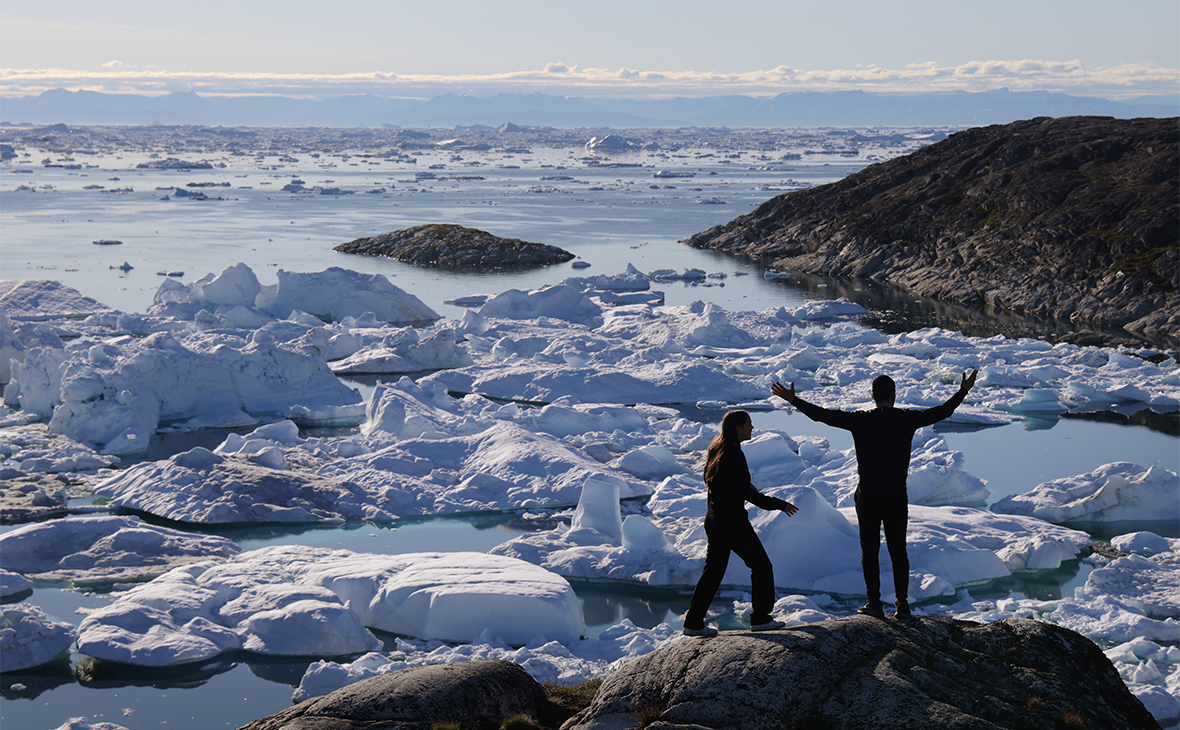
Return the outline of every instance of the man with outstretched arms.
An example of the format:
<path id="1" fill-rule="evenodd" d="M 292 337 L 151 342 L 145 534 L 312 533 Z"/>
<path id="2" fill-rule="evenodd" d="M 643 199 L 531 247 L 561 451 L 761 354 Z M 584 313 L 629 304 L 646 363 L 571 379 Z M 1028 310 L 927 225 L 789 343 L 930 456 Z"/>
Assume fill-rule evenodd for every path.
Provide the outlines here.
<path id="1" fill-rule="evenodd" d="M 895 408 L 896 385 L 888 375 L 881 375 L 872 380 L 872 392 L 875 408 L 864 411 L 844 411 L 827 409 L 805 401 L 797 395 L 793 381 L 788 388 L 777 382 L 772 385 L 772 393 L 785 400 L 810 419 L 852 432 L 857 458 L 859 481 L 854 497 L 859 529 L 862 568 L 869 601 L 858 612 L 880 618 L 884 616 L 880 593 L 879 553 L 882 524 L 893 569 L 897 617 L 909 618 L 908 592 L 909 564 L 905 544 L 908 510 L 906 483 L 913 435 L 919 429 L 949 417 L 961 403 L 975 383 L 978 370 L 962 374 L 958 391 L 943 404 L 927 409 Z"/>

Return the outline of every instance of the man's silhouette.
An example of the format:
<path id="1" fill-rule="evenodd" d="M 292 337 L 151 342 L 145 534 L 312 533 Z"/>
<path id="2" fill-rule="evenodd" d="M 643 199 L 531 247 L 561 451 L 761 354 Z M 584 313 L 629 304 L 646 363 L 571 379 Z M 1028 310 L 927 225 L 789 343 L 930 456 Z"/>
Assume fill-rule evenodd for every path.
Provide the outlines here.
<path id="1" fill-rule="evenodd" d="M 810 419 L 850 431 L 853 436 L 857 458 L 859 481 L 854 497 L 859 527 L 862 566 L 869 602 L 859 609 L 860 613 L 880 617 L 884 615 L 880 594 L 879 553 L 882 524 L 893 569 L 897 617 L 910 617 L 908 598 L 909 563 L 905 545 L 908 510 L 906 483 L 913 436 L 918 429 L 946 418 L 959 406 L 975 383 L 978 371 L 962 374 L 959 390 L 943 404 L 927 409 L 900 409 L 894 407 L 896 389 L 894 381 L 887 375 L 879 376 L 872 381 L 872 396 L 876 406 L 873 410 L 851 412 L 827 409 L 798 398 L 793 381 L 789 388 L 777 382 L 772 385 L 772 393 L 793 405 Z"/>

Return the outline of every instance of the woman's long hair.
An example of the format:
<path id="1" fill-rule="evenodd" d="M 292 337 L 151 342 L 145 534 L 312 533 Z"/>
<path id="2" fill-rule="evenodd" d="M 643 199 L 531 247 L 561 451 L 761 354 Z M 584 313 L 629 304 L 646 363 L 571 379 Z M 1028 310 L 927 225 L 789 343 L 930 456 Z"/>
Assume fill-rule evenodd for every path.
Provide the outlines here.
<path id="1" fill-rule="evenodd" d="M 740 449 L 740 441 L 738 437 L 737 430 L 751 420 L 749 413 L 743 410 L 735 410 L 726 413 L 722 420 L 720 433 L 715 437 L 708 447 L 704 475 L 704 480 L 707 486 L 713 482 L 719 467 L 721 456 L 732 449 Z"/>

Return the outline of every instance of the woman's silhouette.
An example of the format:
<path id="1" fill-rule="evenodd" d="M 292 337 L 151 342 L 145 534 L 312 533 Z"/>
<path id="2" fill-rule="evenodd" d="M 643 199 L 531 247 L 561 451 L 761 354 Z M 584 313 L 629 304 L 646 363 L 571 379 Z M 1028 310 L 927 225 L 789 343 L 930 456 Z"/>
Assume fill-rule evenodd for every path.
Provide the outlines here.
<path id="1" fill-rule="evenodd" d="M 704 524 L 708 540 L 705 566 L 694 592 L 684 622 L 684 634 L 692 636 L 713 636 L 717 630 L 704 624 L 706 614 L 726 572 L 731 551 L 737 554 L 751 570 L 753 612 L 750 620 L 752 631 L 762 631 L 783 628 L 782 622 L 772 620 L 770 613 L 774 602 L 774 581 L 772 564 L 749 520 L 746 505 L 747 500 L 764 509 L 784 511 L 788 516 L 797 513 L 797 507 L 783 500 L 762 494 L 753 487 L 741 442 L 751 439 L 752 422 L 747 411 L 729 411 L 722 420 L 721 431 L 708 448 L 704 476 L 708 492 L 708 508 Z"/>

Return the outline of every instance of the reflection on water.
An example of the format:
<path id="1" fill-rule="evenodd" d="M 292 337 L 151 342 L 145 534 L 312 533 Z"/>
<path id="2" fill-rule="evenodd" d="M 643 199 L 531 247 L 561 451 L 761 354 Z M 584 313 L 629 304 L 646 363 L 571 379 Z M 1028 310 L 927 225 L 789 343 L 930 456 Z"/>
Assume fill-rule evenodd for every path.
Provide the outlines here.
<path id="1" fill-rule="evenodd" d="M 1070 412 L 1062 414 L 1062 418 L 1067 418 L 1128 426 L 1140 426 L 1175 437 L 1180 437 L 1180 411 L 1174 411 L 1167 413 L 1161 413 L 1148 408 L 1143 408 L 1137 404 L 1136 405 L 1091 412 Z"/>
<path id="2" fill-rule="evenodd" d="M 777 285 L 807 292 L 813 297 L 828 298 L 844 297 L 865 307 L 870 312 L 859 321 L 889 335 L 924 328 L 935 327 L 961 332 L 967 336 L 986 337 L 1001 335 L 1011 338 L 1030 338 L 1072 342 L 1078 344 L 1127 344 L 1164 348 L 1180 347 L 1180 340 L 1133 334 L 1121 329 L 1101 329 L 1053 319 L 1033 317 L 996 309 L 990 306 L 968 307 L 919 296 L 903 288 L 875 280 L 839 278 L 792 272 L 790 278 L 778 278 L 771 280 Z"/>

